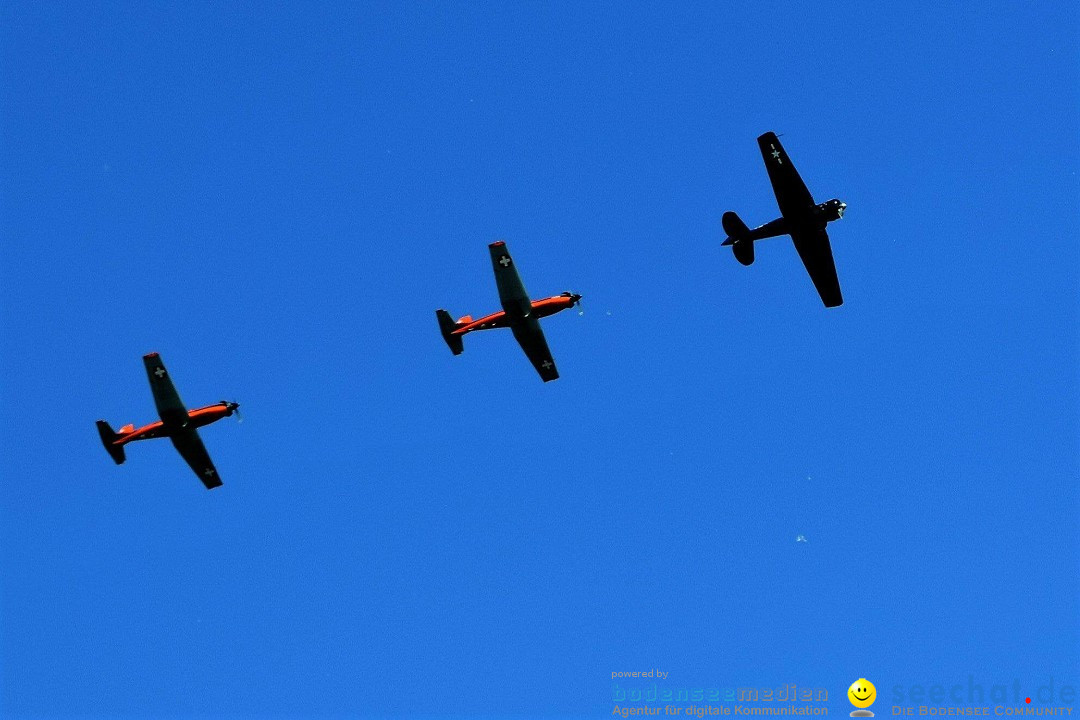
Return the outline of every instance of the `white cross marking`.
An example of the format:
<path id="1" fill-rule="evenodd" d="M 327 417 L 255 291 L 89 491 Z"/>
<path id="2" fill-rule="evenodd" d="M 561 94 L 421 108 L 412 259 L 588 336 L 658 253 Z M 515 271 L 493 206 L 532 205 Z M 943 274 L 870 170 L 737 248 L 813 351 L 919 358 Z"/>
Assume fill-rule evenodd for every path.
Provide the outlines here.
<path id="1" fill-rule="evenodd" d="M 164 368 L 160 367 L 159 368 L 155 370 L 155 375 L 159 378 L 163 377 L 165 374 L 165 372 Z"/>
<path id="2" fill-rule="evenodd" d="M 550 369 L 553 365 L 551 361 L 549 360 L 545 360 L 543 364 L 542 362 L 542 367 L 545 369 Z"/>
<path id="3" fill-rule="evenodd" d="M 504 268 L 508 266 L 509 265 L 511 261 L 509 256 L 505 256 L 499 260 L 499 262 Z"/>
<path id="4" fill-rule="evenodd" d="M 212 477 L 215 473 L 215 471 L 211 468 L 207 468 L 204 472 L 204 474 L 208 477 Z"/>

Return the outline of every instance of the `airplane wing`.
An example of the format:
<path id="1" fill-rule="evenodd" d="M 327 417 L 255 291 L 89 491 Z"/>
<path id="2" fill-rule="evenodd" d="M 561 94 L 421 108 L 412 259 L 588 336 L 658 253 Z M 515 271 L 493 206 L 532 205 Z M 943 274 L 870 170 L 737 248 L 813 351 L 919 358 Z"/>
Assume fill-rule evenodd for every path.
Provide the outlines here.
<path id="1" fill-rule="evenodd" d="M 502 306 L 509 317 L 521 318 L 526 316 L 532 311 L 531 301 L 519 276 L 514 263 L 503 241 L 498 241 L 488 245 L 492 261 L 499 295 Z"/>
<path id="2" fill-rule="evenodd" d="M 197 475 L 207 489 L 213 489 L 223 484 L 198 434 L 194 429 L 172 434 L 171 439 L 178 452 Z"/>
<path id="3" fill-rule="evenodd" d="M 786 217 L 800 215 L 815 204 L 812 196 L 774 133 L 768 132 L 758 137 L 758 142 L 781 214 Z"/>
<path id="4" fill-rule="evenodd" d="M 163 422 L 167 425 L 184 426 L 188 420 L 187 410 L 178 394 L 164 365 L 157 352 L 144 355 L 144 361 L 157 410 Z"/>
<path id="5" fill-rule="evenodd" d="M 546 382 L 557 379 L 559 375 L 538 321 L 534 318 L 527 318 L 523 323 L 510 326 L 515 338 L 536 369 L 543 381 Z"/>
<path id="6" fill-rule="evenodd" d="M 813 231 L 799 231 L 791 233 L 795 247 L 825 306 L 832 307 L 842 305 L 843 301 L 828 236 L 825 229 Z"/>

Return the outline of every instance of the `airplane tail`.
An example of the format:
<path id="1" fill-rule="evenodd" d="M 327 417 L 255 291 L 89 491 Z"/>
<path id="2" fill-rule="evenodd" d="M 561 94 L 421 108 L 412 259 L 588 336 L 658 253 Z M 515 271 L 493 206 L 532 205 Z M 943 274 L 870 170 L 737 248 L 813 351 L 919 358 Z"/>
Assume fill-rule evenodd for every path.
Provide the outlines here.
<path id="1" fill-rule="evenodd" d="M 736 213 L 728 211 L 722 215 L 722 224 L 724 229 L 728 234 L 728 238 L 721 244 L 731 245 L 736 259 L 742 264 L 748 266 L 754 262 L 754 245 L 752 239 L 747 239 L 749 228 Z"/>
<path id="2" fill-rule="evenodd" d="M 120 437 L 113 430 L 107 422 L 99 419 L 96 423 L 103 445 L 116 464 L 122 464 L 125 460 L 125 452 L 123 446 L 113 444 Z"/>
<path id="3" fill-rule="evenodd" d="M 459 335 L 452 335 L 453 331 L 459 327 L 459 323 L 455 322 L 447 311 L 442 308 L 436 311 L 441 333 L 444 339 L 454 355 L 460 355 L 463 351 L 463 338 Z"/>

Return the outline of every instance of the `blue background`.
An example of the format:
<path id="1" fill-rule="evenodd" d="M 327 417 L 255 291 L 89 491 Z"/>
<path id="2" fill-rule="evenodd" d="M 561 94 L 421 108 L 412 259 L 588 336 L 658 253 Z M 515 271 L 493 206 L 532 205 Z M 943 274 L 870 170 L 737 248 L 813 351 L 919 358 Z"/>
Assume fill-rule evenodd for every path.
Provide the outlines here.
<path id="1" fill-rule="evenodd" d="M 827 686 L 833 714 L 847 713 L 846 687 L 859 676 L 876 682 L 884 715 L 892 687 L 960 682 L 1080 685 L 1078 364 L 1080 21 L 1075 3 L 701 3 L 671 7 L 633 3 L 4 3 L 0 11 L 0 343 L 0 711 L 5 717 L 610 716 L 614 671 L 665 669 L 669 686 Z M 721 247 L 720 214 L 735 209 L 752 226 L 778 214 L 754 137 L 776 130 L 815 197 L 845 199 L 849 214 L 829 228 L 846 305 L 824 310 L 787 239 L 763 242 L 750 269 Z M 507 331 L 470 335 L 456 359 L 440 340 L 433 309 L 477 316 L 499 308 L 485 244 L 505 238 L 533 298 L 577 290 L 585 306 L 543 322 L 563 378 L 542 385 Z M 157 419 L 139 356 L 160 351 L 189 407 L 239 399 L 246 422 L 222 422 L 201 432 L 226 485 L 208 494 L 166 441 L 132 445 L 121 468 L 103 452 L 92 421 L 142 424 Z"/>

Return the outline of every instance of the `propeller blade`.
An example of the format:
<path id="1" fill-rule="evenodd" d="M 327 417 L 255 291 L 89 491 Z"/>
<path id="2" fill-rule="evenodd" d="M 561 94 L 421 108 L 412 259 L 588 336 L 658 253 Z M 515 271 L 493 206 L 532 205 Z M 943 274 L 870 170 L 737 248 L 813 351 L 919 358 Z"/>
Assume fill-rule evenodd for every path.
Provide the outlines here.
<path id="1" fill-rule="evenodd" d="M 236 416 L 238 424 L 243 422 L 243 417 L 239 410 L 239 403 L 234 401 L 229 401 L 223 400 L 219 401 L 226 406 Z"/>

